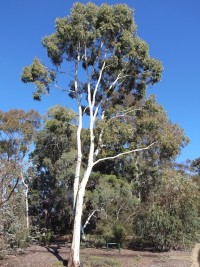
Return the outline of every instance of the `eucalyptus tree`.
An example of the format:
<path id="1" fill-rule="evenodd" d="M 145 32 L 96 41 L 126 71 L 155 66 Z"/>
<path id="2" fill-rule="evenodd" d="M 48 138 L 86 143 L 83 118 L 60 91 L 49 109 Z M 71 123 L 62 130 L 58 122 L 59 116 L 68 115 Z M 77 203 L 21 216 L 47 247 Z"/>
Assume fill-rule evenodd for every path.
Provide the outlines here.
<path id="1" fill-rule="evenodd" d="M 22 245 L 20 238 L 25 238 L 29 230 L 29 212 L 27 192 L 28 192 L 28 183 L 25 175 L 27 170 L 26 165 L 28 154 L 30 151 L 30 147 L 32 143 L 34 134 L 40 123 L 40 117 L 37 111 L 32 110 L 28 111 L 13 109 L 6 112 L 0 111 L 0 224 L 1 234 L 5 243 L 12 241 L 8 238 L 8 234 L 14 235 L 13 240 L 11 240 L 17 242 L 13 245 Z"/>
<path id="2" fill-rule="evenodd" d="M 71 98 L 75 100 L 77 106 L 78 118 L 76 137 L 77 147 L 77 161 L 75 170 L 73 206 L 74 214 L 74 225 L 72 246 L 69 259 L 68 266 L 80 266 L 79 252 L 80 246 L 80 238 L 81 220 L 85 190 L 89 178 L 94 166 L 103 161 L 119 157 L 123 155 L 146 149 L 153 145 L 155 140 L 151 143 L 143 142 L 136 147 L 131 149 L 126 146 L 126 138 L 130 138 L 134 132 L 134 125 L 126 127 L 126 119 L 135 112 L 139 105 L 138 103 L 144 98 L 147 86 L 157 83 L 161 77 L 162 67 L 159 61 L 150 57 L 148 45 L 137 36 L 136 25 L 133 19 L 133 10 L 128 7 L 124 4 L 112 5 L 103 4 L 99 7 L 92 3 L 85 4 L 75 3 L 69 16 L 56 19 L 56 31 L 51 35 L 43 38 L 42 43 L 47 50 L 48 57 L 50 58 L 55 70 L 52 67 L 48 68 L 36 57 L 32 64 L 24 68 L 22 76 L 22 81 L 26 83 L 30 82 L 35 84 L 36 88 L 33 99 L 40 100 L 42 94 L 48 94 L 52 85 L 58 86 L 55 79 L 57 72 L 63 73 L 61 67 L 68 68 L 69 72 L 73 69 L 72 73 L 69 74 L 68 79 L 73 79 L 69 83 L 68 91 Z M 82 132 L 83 124 L 83 118 L 85 114 L 89 115 L 89 141 L 87 151 L 87 161 L 85 165 L 83 175 L 81 170 L 83 155 Z M 119 144 L 118 133 L 123 132 L 123 145 Z M 106 136 L 104 129 L 110 127 L 110 134 Z M 113 151 L 111 151 L 114 146 L 118 148 Z"/>
<path id="3" fill-rule="evenodd" d="M 135 155 L 132 159 L 130 158 L 126 164 L 130 164 L 130 167 L 132 167 L 131 178 L 135 185 L 138 190 L 138 195 L 141 201 L 145 201 L 150 193 L 158 186 L 160 179 L 160 175 L 163 169 L 169 164 L 173 162 L 180 153 L 182 148 L 188 144 L 189 140 L 186 136 L 182 128 L 178 125 L 171 122 L 162 106 L 156 103 L 155 97 L 151 96 L 150 98 L 146 100 L 142 110 L 139 110 L 137 113 L 135 138 L 134 142 L 139 143 L 144 141 L 142 140 L 149 140 L 149 142 L 153 142 L 153 140 L 157 140 L 156 144 L 149 149 L 140 153 Z"/>
<path id="4" fill-rule="evenodd" d="M 30 185 L 30 211 L 32 216 L 34 216 L 34 222 L 42 228 L 45 227 L 56 234 L 65 232 L 67 226 L 70 227 L 71 221 L 70 208 L 73 202 L 72 191 L 73 186 L 71 181 L 75 164 L 75 158 L 76 154 L 75 147 L 75 129 L 72 125 L 73 120 L 76 120 L 74 112 L 61 106 L 55 106 L 50 108 L 44 118 L 43 129 L 40 130 L 35 137 L 35 148 L 31 154 L 33 178 Z"/>
<path id="5" fill-rule="evenodd" d="M 31 110 L 27 112 L 23 110 L 13 109 L 7 112 L 0 111 L 0 161 L 1 167 L 0 176 L 1 190 L 0 206 L 3 206 L 9 199 L 14 191 L 21 180 L 21 170 L 23 170 L 23 161 L 25 157 L 29 152 L 30 146 L 33 140 L 33 135 L 36 129 L 39 127 L 40 121 L 38 112 Z"/>

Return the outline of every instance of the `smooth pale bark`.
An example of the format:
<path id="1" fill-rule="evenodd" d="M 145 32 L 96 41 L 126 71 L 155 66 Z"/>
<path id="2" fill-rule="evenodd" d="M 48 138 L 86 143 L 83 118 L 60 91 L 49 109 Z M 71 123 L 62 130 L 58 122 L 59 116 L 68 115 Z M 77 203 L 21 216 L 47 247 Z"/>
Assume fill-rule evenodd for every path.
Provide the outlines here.
<path id="1" fill-rule="evenodd" d="M 73 235 L 72 243 L 70 253 L 68 264 L 68 267 L 79 267 L 80 265 L 80 247 L 81 227 L 81 222 L 83 207 L 83 202 L 85 193 L 85 189 L 92 170 L 92 167 L 94 166 L 88 166 L 88 167 L 85 173 L 82 181 L 77 194 L 74 222 Z"/>
<path id="2" fill-rule="evenodd" d="M 29 210 L 28 195 L 28 186 L 25 182 L 22 171 L 21 173 L 21 176 L 22 182 L 25 187 L 25 210 L 26 224 L 28 230 L 29 228 Z"/>
<path id="3" fill-rule="evenodd" d="M 81 164 L 82 160 L 81 142 L 81 138 L 82 122 L 82 110 L 80 105 L 79 108 L 79 123 L 77 131 L 77 160 L 75 173 L 74 186 L 74 195 L 73 206 L 73 210 L 75 210 L 76 204 L 76 200 L 78 192 L 80 177 Z"/>
<path id="4" fill-rule="evenodd" d="M 78 57 L 76 62 L 75 65 L 75 84 L 74 82 L 75 89 L 76 99 L 78 107 L 78 119 L 77 138 L 77 161 L 76 166 L 74 183 L 73 187 L 74 191 L 73 202 L 73 211 L 75 211 L 76 203 L 80 179 L 80 173 L 82 160 L 82 156 L 81 139 L 82 121 L 82 109 L 78 93 L 78 72 L 80 57 L 79 53 L 78 52 Z"/>
<path id="5" fill-rule="evenodd" d="M 82 227 L 81 229 L 81 233 L 82 237 L 85 235 L 85 231 L 84 233 L 85 229 L 90 222 L 91 218 L 93 217 L 96 212 L 101 211 L 97 209 L 98 210 L 93 210 L 89 215 L 85 223 Z"/>
<path id="6" fill-rule="evenodd" d="M 93 95 L 93 99 L 92 100 L 90 83 L 88 81 L 88 100 L 90 115 L 90 123 L 89 127 L 90 133 L 90 149 L 89 151 L 87 167 L 84 174 L 83 178 L 81 182 L 79 180 L 79 187 L 75 196 L 76 200 L 74 207 L 75 207 L 73 235 L 72 243 L 70 253 L 68 264 L 68 267 L 79 267 L 80 265 L 80 248 L 81 226 L 81 222 L 83 207 L 83 202 L 85 193 L 85 189 L 89 178 L 93 167 L 94 153 L 94 131 L 93 133 L 94 124 L 97 113 L 98 112 L 94 112 L 95 100 L 95 95 L 97 91 L 98 85 L 100 81 L 105 64 L 103 64 L 103 66 L 100 72 L 98 81 Z M 80 103 L 81 102 L 77 101 L 79 109 L 79 125 L 78 129 L 79 131 L 82 127 L 82 115 Z M 79 143 L 81 147 L 81 134 L 77 135 L 77 144 Z M 79 170 L 79 178 L 80 176 L 80 168 Z M 79 164 L 79 161 L 77 161 L 77 164 Z"/>

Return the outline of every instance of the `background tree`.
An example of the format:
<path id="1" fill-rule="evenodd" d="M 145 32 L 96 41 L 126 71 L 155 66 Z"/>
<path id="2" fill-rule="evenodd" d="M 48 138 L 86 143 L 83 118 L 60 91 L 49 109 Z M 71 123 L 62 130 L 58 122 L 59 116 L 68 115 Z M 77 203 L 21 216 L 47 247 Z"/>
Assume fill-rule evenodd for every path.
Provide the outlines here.
<path id="1" fill-rule="evenodd" d="M 111 130 L 111 134 L 116 133 L 112 138 L 117 138 L 117 131 L 124 131 L 124 137 L 128 136 L 125 131 L 126 127 L 126 117 L 137 107 L 137 103 L 145 96 L 146 86 L 154 84 L 160 80 L 162 69 L 160 62 L 154 59 L 149 56 L 148 45 L 136 35 L 136 26 L 133 20 L 133 11 L 125 5 L 115 5 L 111 6 L 104 4 L 99 7 L 92 3 L 85 4 L 75 3 L 69 17 L 56 19 L 56 32 L 49 36 L 43 38 L 43 44 L 54 66 L 58 68 L 65 60 L 70 62 L 74 69 L 73 78 L 69 86 L 69 96 L 76 100 L 78 113 L 77 138 L 77 160 L 74 183 L 74 222 L 73 239 L 68 266 L 80 266 L 79 252 L 80 244 L 80 233 L 83 204 L 85 189 L 93 168 L 96 164 L 104 160 L 118 157 L 125 153 L 147 149 L 153 144 L 144 142 L 136 148 L 127 151 L 125 138 L 122 146 L 118 148 L 117 154 L 109 154 L 112 148 L 112 141 L 110 137 L 107 141 L 108 136 L 104 136 L 104 129 L 110 120 L 115 121 L 115 125 Z M 22 80 L 25 82 L 31 82 L 35 84 L 37 90 L 33 97 L 40 100 L 42 93 L 48 93 L 51 84 L 55 82 L 55 72 L 49 70 L 36 58 L 31 65 L 23 69 Z M 85 113 L 89 114 L 89 148 L 87 156 L 87 163 L 84 167 L 83 175 L 81 175 L 82 153 L 82 120 Z M 98 158 L 98 154 L 103 147 L 105 156 Z M 101 126 L 99 132 L 94 130 L 98 122 Z M 135 129 L 131 127 L 129 137 Z"/>
<path id="2" fill-rule="evenodd" d="M 136 110 L 136 114 L 133 114 L 127 119 L 126 124 L 127 130 L 134 126 L 134 132 L 131 137 L 126 139 L 126 147 L 133 148 L 138 144 L 151 143 L 156 139 L 156 143 L 150 148 L 146 150 L 119 158 L 108 162 L 102 162 L 95 167 L 94 170 L 107 174 L 115 174 L 119 179 L 124 179 L 130 183 L 134 184 L 137 196 L 142 201 L 144 201 L 160 181 L 159 175 L 162 168 L 165 168 L 165 165 L 171 163 L 177 156 L 180 152 L 182 147 L 183 147 L 190 141 L 185 135 L 182 129 L 178 125 L 174 124 L 168 119 L 167 115 L 162 106 L 157 104 L 154 95 L 144 101 L 143 107 Z M 124 145 L 124 137 L 121 130 L 118 134 L 118 139 L 123 141 L 117 145 L 120 147 Z M 114 145 L 113 147 L 111 153 L 116 153 Z M 109 135 L 110 130 L 108 126 L 106 135 Z"/>
<path id="3" fill-rule="evenodd" d="M 26 172 L 25 161 L 31 145 L 35 131 L 40 126 L 40 119 L 39 114 L 35 111 L 31 110 L 27 112 L 14 109 L 7 112 L 0 111 L 0 184 L 0 213 L 1 237 L 3 237 L 3 242 L 10 242 L 9 234 L 12 234 L 12 246 L 18 246 L 25 242 L 25 235 L 28 234 L 28 229 L 29 225 L 27 224 L 28 216 L 27 211 L 25 214 L 25 200 L 26 199 L 23 180 L 21 175 Z M 20 237 L 20 232 L 25 234 Z M 20 238 L 22 237 L 23 241 L 21 244 Z"/>
<path id="4" fill-rule="evenodd" d="M 0 111 L 0 147 L 1 171 L 1 195 L 0 204 L 1 206 L 8 201 L 11 195 L 16 188 L 19 182 L 21 175 L 20 169 L 23 169 L 23 161 L 25 156 L 29 150 L 33 138 L 33 134 L 35 130 L 39 125 L 39 114 L 35 111 L 32 110 L 28 112 L 21 110 L 16 110 L 14 109 L 7 112 Z"/>
<path id="5" fill-rule="evenodd" d="M 137 235 L 141 238 L 143 242 L 150 242 L 157 248 L 161 250 L 165 250 L 182 248 L 198 240 L 200 232 L 200 218 L 198 214 L 199 202 L 199 194 L 197 188 L 190 177 L 182 174 L 181 173 L 171 169 L 164 169 L 160 175 L 161 180 L 159 187 L 155 188 L 153 194 L 148 198 L 148 202 L 143 203 L 139 208 L 134 220 L 133 226 Z"/>
<path id="6" fill-rule="evenodd" d="M 133 219 L 136 208 L 139 203 L 138 199 L 134 194 L 134 188 L 132 184 L 123 179 L 118 178 L 114 175 L 103 175 L 99 173 L 95 173 L 95 184 L 94 188 L 89 184 L 92 183 L 93 185 L 94 178 L 92 177 L 89 183 L 86 195 L 86 209 L 90 211 L 92 215 L 92 211 L 96 211 L 98 220 L 94 220 L 94 216 L 91 226 L 92 225 L 95 234 L 97 234 L 104 238 L 104 240 L 116 242 L 113 235 L 113 230 L 115 226 L 120 226 L 124 228 L 124 237 L 126 228 L 126 234 L 132 235 L 132 229 Z M 84 215 L 88 214 L 84 211 Z"/>
<path id="7" fill-rule="evenodd" d="M 30 211 L 34 221 L 34 225 L 47 229 L 55 234 L 62 234 L 71 228 L 72 219 L 71 206 L 73 205 L 72 178 L 74 172 L 75 160 L 75 139 L 74 137 L 75 129 L 72 125 L 73 120 L 75 120 L 75 115 L 72 111 L 61 106 L 54 106 L 48 110 L 47 115 L 45 116 L 43 129 L 37 133 L 35 140 L 35 150 L 32 152 L 31 157 L 33 165 L 32 169 L 33 177 L 30 187 L 30 192 L 29 196 L 31 201 Z"/>

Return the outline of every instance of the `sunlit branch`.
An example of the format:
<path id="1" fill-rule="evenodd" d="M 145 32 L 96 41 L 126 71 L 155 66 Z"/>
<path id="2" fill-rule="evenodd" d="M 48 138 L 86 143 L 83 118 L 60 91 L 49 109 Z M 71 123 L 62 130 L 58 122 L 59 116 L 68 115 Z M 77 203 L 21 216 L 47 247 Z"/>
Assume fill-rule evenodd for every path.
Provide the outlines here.
<path id="1" fill-rule="evenodd" d="M 127 114 L 132 113 L 136 111 L 138 111 L 142 109 L 140 108 L 136 109 L 126 111 L 123 113 L 123 111 L 122 111 L 118 113 L 114 116 L 110 118 L 107 122 L 113 119 L 126 116 Z M 122 114 L 120 114 L 121 112 Z"/>
<path id="2" fill-rule="evenodd" d="M 92 105 L 94 106 L 95 104 L 95 100 L 97 91 L 102 77 L 103 71 L 105 67 L 105 62 L 104 60 L 102 67 L 100 71 L 98 80 L 96 84 L 94 92 L 93 97 Z"/>
<path id="3" fill-rule="evenodd" d="M 102 146 L 102 140 L 104 129 L 102 128 L 100 133 L 99 136 L 98 140 L 98 144 L 97 148 L 94 153 L 95 159 L 99 153 L 100 150 Z M 105 114 L 104 110 L 101 117 L 102 122 L 104 119 L 104 112 Z"/>
<path id="4" fill-rule="evenodd" d="M 149 149 L 149 148 L 155 144 L 155 142 L 153 142 L 153 143 L 146 147 L 135 149 L 128 151 L 120 153 L 114 156 L 107 157 L 99 159 L 93 163 L 93 166 L 99 163 L 100 162 L 107 160 L 110 160 L 115 159 L 122 156 L 133 153 L 133 152 L 137 152 Z"/>

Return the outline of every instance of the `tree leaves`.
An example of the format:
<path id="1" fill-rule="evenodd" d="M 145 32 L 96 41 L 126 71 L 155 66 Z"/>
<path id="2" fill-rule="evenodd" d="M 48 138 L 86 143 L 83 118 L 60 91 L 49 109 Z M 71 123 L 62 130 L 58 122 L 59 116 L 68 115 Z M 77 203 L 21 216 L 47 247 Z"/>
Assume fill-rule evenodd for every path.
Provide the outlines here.
<path id="1" fill-rule="evenodd" d="M 41 94 L 48 94 L 50 86 L 54 81 L 55 79 L 55 73 L 52 71 L 47 70 L 47 68 L 42 64 L 38 58 L 35 58 L 33 62 L 30 66 L 25 67 L 23 70 L 22 76 L 21 78 L 24 83 L 32 82 L 33 83 L 36 85 L 37 91 L 34 95 L 34 99 L 36 100 L 40 100 L 41 98 Z"/>

